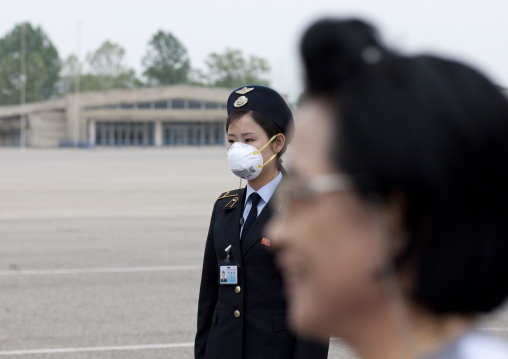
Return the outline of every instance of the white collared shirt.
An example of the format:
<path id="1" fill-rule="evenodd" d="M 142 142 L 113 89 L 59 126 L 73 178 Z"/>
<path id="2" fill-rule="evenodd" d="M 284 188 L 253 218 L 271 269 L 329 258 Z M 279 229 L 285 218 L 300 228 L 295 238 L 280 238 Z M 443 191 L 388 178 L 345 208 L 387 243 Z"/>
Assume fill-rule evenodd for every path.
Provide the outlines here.
<path id="1" fill-rule="evenodd" d="M 282 179 L 282 174 L 280 171 L 277 176 L 271 181 L 265 185 L 257 191 L 255 191 L 248 183 L 246 187 L 247 191 L 246 194 L 245 205 L 243 215 L 243 223 L 247 220 L 248 215 L 252 206 L 252 202 L 250 196 L 252 193 L 257 192 L 259 195 L 261 197 L 257 207 L 257 212 L 258 216 L 262 211 L 273 195 L 277 187 Z M 243 224 L 240 231 L 240 238 L 243 230 Z"/>

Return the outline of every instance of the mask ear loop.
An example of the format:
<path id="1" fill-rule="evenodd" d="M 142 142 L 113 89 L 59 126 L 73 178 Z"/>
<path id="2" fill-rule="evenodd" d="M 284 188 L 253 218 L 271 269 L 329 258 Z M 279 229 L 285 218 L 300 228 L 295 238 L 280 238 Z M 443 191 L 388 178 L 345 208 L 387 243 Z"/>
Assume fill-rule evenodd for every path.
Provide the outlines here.
<path id="1" fill-rule="evenodd" d="M 279 135 L 280 134 L 277 134 L 273 136 L 262 148 L 258 150 L 253 152 L 253 155 L 256 155 L 261 152 Z"/>
<path id="2" fill-rule="evenodd" d="M 256 170 L 257 169 L 258 169 L 262 168 L 274 159 L 277 155 L 278 154 L 273 154 L 275 155 L 272 155 L 268 161 L 261 165 L 257 166 Z"/>
<path id="3" fill-rule="evenodd" d="M 260 149 L 256 151 L 253 152 L 253 155 L 257 155 L 258 154 L 266 148 L 279 134 L 276 134 Z M 256 170 L 262 168 L 274 159 L 277 155 L 278 154 L 275 154 L 271 156 L 269 160 L 261 165 L 257 166 Z"/>

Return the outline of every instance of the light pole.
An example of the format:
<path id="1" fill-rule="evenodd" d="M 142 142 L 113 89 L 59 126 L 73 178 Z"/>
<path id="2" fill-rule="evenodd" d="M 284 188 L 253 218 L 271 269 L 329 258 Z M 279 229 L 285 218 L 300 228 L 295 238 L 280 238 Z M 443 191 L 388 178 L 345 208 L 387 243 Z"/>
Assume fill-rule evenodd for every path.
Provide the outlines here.
<path id="1" fill-rule="evenodd" d="M 27 142 L 26 137 L 27 128 L 25 108 L 26 96 L 26 62 L 25 64 L 26 56 L 26 23 L 23 23 L 21 28 L 20 49 L 21 74 L 20 75 L 20 148 L 26 148 Z"/>
<path id="2" fill-rule="evenodd" d="M 80 61 L 80 29 L 82 23 L 78 22 L 77 29 L 77 67 L 75 75 L 74 83 L 75 93 L 75 112 L 74 135 L 74 145 L 79 148 L 79 135 L 80 113 L 80 66 L 81 68 Z"/>

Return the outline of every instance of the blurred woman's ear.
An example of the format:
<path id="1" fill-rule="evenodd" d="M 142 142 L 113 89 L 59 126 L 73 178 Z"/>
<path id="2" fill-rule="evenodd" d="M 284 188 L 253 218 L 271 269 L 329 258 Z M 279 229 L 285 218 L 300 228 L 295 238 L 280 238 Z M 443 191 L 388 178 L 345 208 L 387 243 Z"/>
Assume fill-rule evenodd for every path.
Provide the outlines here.
<path id="1" fill-rule="evenodd" d="M 414 262 L 410 238 L 410 234 L 408 230 L 406 221 L 407 213 L 407 202 L 404 196 L 399 193 L 395 193 L 388 196 L 382 203 L 380 208 L 379 229 L 381 233 L 383 244 L 383 264 L 377 274 L 381 278 L 387 275 L 391 278 L 393 274 L 396 274 L 399 280 L 398 284 L 404 293 L 408 293 L 412 288 L 414 280 L 413 276 Z"/>
<path id="2" fill-rule="evenodd" d="M 405 221 L 406 217 L 407 205 L 404 195 L 395 193 L 389 196 L 385 202 L 385 216 L 387 223 L 387 234 L 390 241 L 390 255 L 397 256 L 407 245 L 408 239 L 408 235 Z"/>

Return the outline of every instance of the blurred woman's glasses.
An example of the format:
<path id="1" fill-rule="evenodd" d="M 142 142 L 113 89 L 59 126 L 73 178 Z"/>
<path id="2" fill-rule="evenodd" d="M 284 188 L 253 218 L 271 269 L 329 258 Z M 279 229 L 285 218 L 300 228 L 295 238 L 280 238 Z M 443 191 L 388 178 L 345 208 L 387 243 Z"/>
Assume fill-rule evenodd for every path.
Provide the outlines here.
<path id="1" fill-rule="evenodd" d="M 291 177 L 281 183 L 278 190 L 278 199 L 283 202 L 292 201 L 311 201 L 316 199 L 320 196 L 327 193 L 345 191 L 352 189 L 353 185 L 349 176 L 344 174 L 329 174 L 325 175 L 317 175 L 309 180 L 300 180 L 292 178 Z"/>

